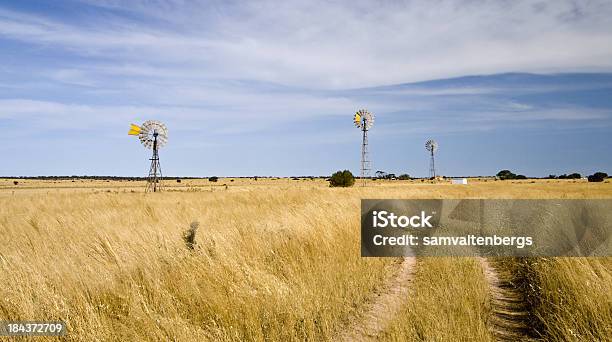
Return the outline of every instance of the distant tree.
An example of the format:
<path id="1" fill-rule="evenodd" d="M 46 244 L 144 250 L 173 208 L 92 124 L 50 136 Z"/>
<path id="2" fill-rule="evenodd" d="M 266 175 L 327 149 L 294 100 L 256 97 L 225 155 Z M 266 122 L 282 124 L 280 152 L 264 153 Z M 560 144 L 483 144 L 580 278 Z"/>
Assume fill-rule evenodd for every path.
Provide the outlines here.
<path id="1" fill-rule="evenodd" d="M 498 172 L 496 176 L 500 179 L 502 180 L 511 179 L 515 179 L 516 177 L 516 175 L 509 170 L 502 170 Z"/>
<path id="2" fill-rule="evenodd" d="M 608 176 L 608 174 L 603 172 L 596 172 L 595 174 L 588 176 L 588 182 L 603 182 Z"/>
<path id="3" fill-rule="evenodd" d="M 380 171 L 376 171 L 375 174 L 376 178 L 386 178 L 387 174 L 386 172 L 382 171 L 378 170 Z"/>
<path id="4" fill-rule="evenodd" d="M 349 187 L 355 184 L 355 179 L 352 173 L 348 170 L 343 170 L 345 171 L 338 171 L 333 174 L 332 175 L 330 179 L 330 187 Z"/>
<path id="5" fill-rule="evenodd" d="M 580 179 L 581 177 L 582 176 L 578 173 L 573 173 L 568 175 L 564 174 L 561 175 L 557 178 L 560 179 Z"/>
<path id="6" fill-rule="evenodd" d="M 216 182 L 218 181 L 218 177 L 216 176 L 211 176 L 213 177 L 209 177 L 208 180 L 210 182 Z"/>
<path id="7" fill-rule="evenodd" d="M 390 173 L 386 175 L 386 178 L 390 180 L 393 179 L 397 178 L 395 177 L 397 176 L 393 173 Z"/>
<path id="8" fill-rule="evenodd" d="M 547 177 L 549 179 L 555 179 L 558 177 L 556 175 L 552 174 Z"/>
<path id="9" fill-rule="evenodd" d="M 517 175 L 513 178 L 516 179 L 523 179 L 521 180 L 527 179 L 527 177 L 523 175 Z"/>
<path id="10" fill-rule="evenodd" d="M 412 178 L 407 174 L 400 174 L 402 175 L 398 176 L 398 179 L 401 180 L 409 180 Z"/>

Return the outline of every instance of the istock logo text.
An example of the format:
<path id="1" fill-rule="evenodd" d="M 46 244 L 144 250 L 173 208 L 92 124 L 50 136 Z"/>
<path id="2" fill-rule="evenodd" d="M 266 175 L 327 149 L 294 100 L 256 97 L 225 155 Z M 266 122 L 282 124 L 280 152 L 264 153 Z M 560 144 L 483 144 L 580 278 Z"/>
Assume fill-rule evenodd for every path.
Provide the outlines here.
<path id="1" fill-rule="evenodd" d="M 426 215 L 425 211 L 421 211 L 420 215 L 408 216 L 403 215 L 399 216 L 392 212 L 390 213 L 386 211 L 372 211 L 373 219 L 373 228 L 387 228 L 385 227 L 399 228 L 397 227 L 404 228 L 408 227 L 417 228 L 432 228 L 432 224 L 428 221 L 433 217 L 430 215 Z"/>

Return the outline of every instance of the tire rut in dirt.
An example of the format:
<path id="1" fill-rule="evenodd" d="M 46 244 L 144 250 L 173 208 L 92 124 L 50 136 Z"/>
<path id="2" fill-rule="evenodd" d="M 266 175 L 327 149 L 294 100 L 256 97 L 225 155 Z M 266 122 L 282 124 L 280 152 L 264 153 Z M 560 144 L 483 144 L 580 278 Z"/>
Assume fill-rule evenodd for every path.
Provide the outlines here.
<path id="1" fill-rule="evenodd" d="M 494 262 L 489 261 L 483 257 L 478 258 L 484 273 L 485 277 L 489 285 L 489 289 L 491 304 L 491 315 L 487 323 L 490 331 L 496 340 L 501 341 L 524 341 L 535 340 L 532 335 L 532 329 L 529 323 L 530 313 L 530 309 L 527 301 L 523 293 L 514 286 L 512 282 L 512 275 L 498 267 L 496 267 Z"/>
<path id="2" fill-rule="evenodd" d="M 376 341 L 379 334 L 386 330 L 388 325 L 401 309 L 403 304 L 408 300 L 409 288 L 413 275 L 416 264 L 416 258 L 412 257 L 405 257 L 400 264 L 398 270 L 395 275 L 384 284 L 382 290 L 365 309 L 361 315 L 351 318 L 346 329 L 341 332 L 333 341 Z"/>

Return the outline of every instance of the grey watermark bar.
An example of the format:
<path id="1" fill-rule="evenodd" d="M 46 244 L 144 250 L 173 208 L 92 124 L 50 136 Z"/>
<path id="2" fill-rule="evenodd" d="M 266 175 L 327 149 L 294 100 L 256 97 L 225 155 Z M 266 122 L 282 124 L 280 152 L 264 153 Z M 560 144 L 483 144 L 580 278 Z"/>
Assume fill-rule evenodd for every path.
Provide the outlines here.
<path id="1" fill-rule="evenodd" d="M 367 199 L 361 201 L 361 255 L 365 257 L 432 256 L 612 256 L 612 199 L 557 199 L 535 200 L 485 199 L 439 199 L 407 200 Z"/>
<path id="2" fill-rule="evenodd" d="M 66 334 L 66 323 L 62 321 L 0 321 L 0 336 L 62 336 Z"/>

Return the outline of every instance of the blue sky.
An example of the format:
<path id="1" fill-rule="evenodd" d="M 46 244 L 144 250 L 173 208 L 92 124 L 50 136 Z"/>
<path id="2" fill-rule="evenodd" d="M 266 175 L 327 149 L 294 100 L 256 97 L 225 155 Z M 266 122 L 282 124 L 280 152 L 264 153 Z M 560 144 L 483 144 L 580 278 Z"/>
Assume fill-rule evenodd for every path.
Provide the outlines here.
<path id="1" fill-rule="evenodd" d="M 169 144 L 160 151 L 164 175 L 179 176 L 326 175 L 345 167 L 358 174 L 361 134 L 351 123 L 352 112 L 367 107 L 378 118 L 370 136 L 373 169 L 426 177 L 429 159 L 423 145 L 430 137 L 439 141 L 438 168 L 442 175 L 491 175 L 504 168 L 531 176 L 577 172 L 588 175 L 596 171 L 612 172 L 612 3 L 608 1 L 412 1 L 280 2 L 96 1 L 3 1 L 0 9 L 0 175 L 144 175 L 148 169 L 148 151 L 126 133 L 130 124 L 156 118 L 169 126 Z"/>

